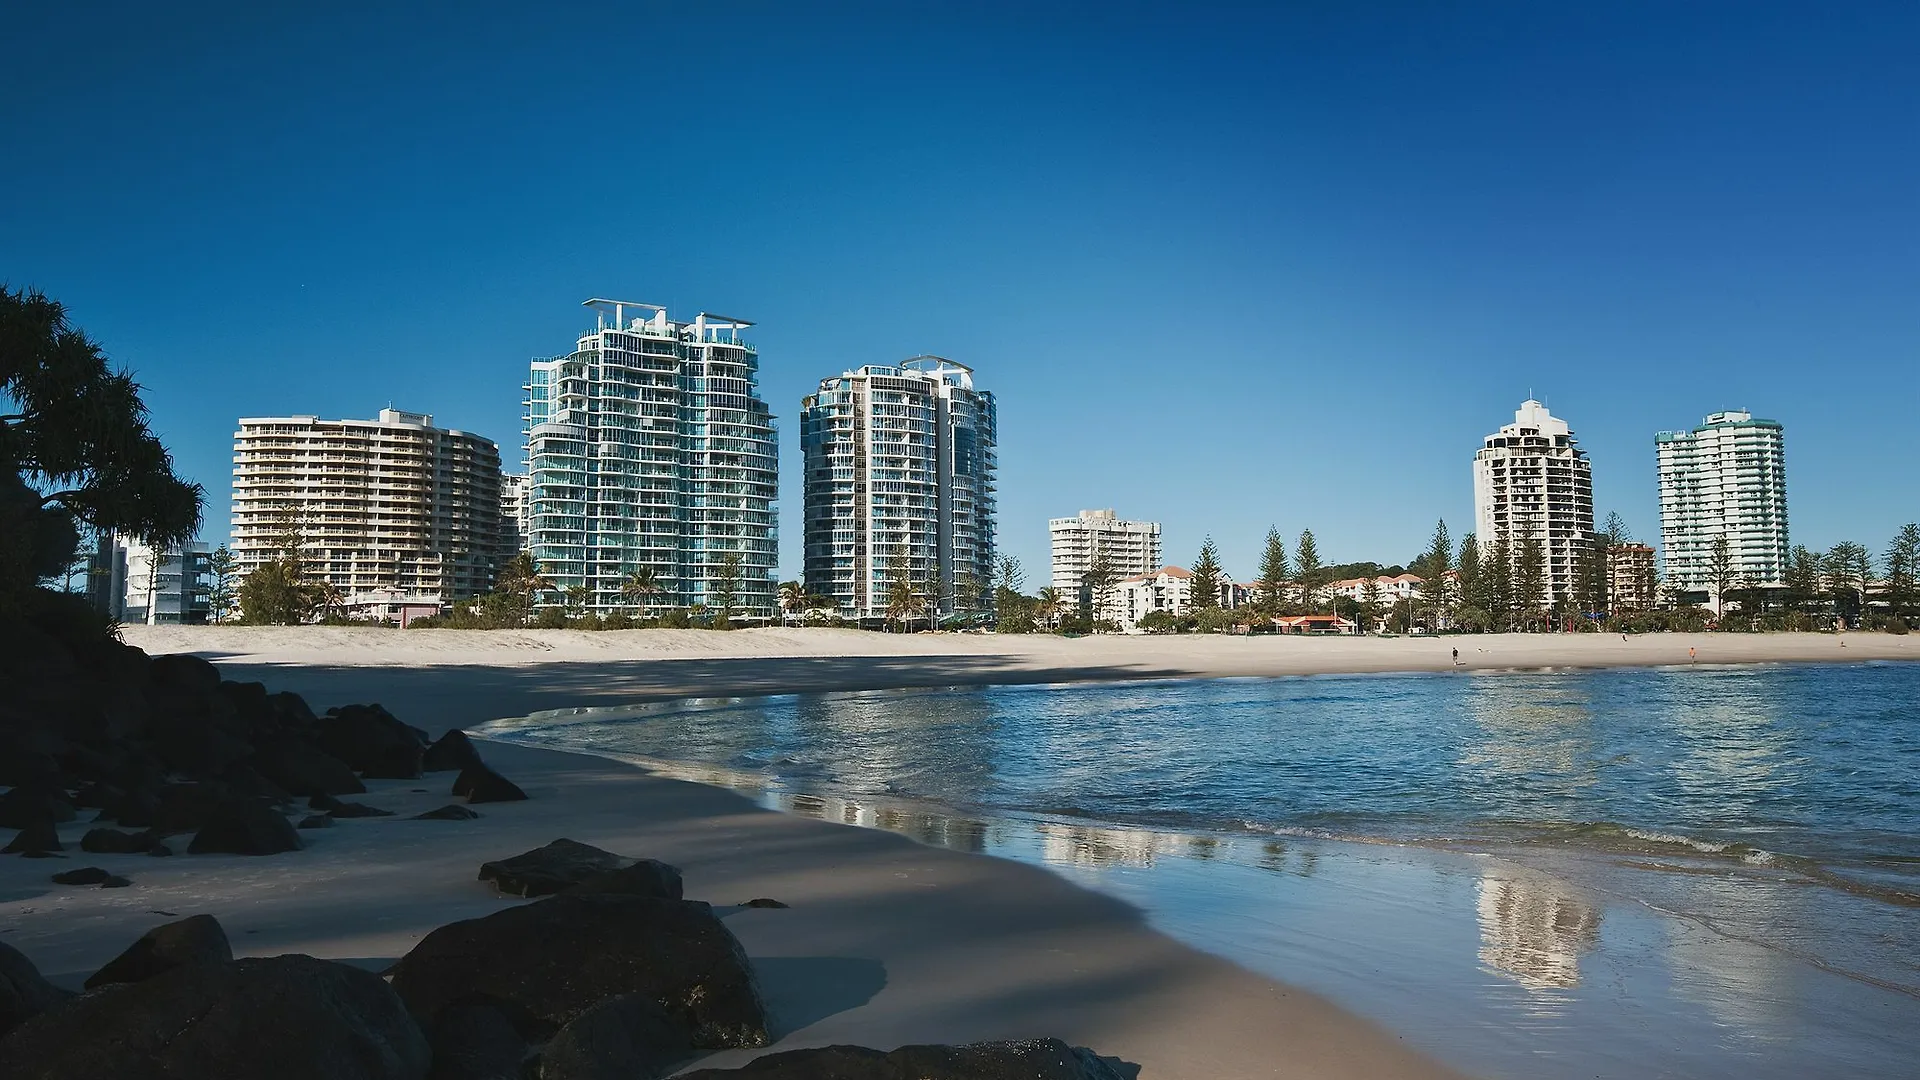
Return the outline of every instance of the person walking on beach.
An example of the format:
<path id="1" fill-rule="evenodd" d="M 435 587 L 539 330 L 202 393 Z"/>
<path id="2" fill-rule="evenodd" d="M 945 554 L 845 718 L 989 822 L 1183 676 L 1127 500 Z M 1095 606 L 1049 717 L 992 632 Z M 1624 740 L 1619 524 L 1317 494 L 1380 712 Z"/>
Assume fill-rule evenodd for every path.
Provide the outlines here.
<path id="1" fill-rule="evenodd" d="M 1696 652 L 1695 648 L 1690 646 L 1689 649 L 1689 653 L 1690 663 L 1696 662 Z"/>
<path id="2" fill-rule="evenodd" d="M 1459 666 L 1459 655 L 1457 647 L 1452 649 L 1452 659 L 1455 666 Z"/>

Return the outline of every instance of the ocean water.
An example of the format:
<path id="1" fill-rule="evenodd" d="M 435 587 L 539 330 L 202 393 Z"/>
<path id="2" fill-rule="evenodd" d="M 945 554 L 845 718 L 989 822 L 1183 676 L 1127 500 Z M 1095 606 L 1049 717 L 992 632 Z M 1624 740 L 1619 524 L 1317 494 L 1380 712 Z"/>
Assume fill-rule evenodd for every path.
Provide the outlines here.
<path id="1" fill-rule="evenodd" d="M 640 760 L 672 775 L 730 785 L 783 810 L 906 832 L 929 842 L 1033 861 L 1138 903 L 1167 932 L 1365 1011 L 1459 1066 L 1491 1076 L 1920 1076 L 1920 665 L 1862 664 L 1348 676 L 940 689 L 689 701 L 536 715 L 491 726 L 488 734 Z"/>

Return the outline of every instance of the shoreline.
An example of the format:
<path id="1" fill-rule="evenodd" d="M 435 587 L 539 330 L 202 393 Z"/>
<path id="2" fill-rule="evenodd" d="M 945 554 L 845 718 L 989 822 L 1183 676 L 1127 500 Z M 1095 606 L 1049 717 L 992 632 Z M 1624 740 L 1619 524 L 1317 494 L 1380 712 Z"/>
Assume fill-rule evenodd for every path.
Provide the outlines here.
<path id="1" fill-rule="evenodd" d="M 445 724 L 462 726 L 560 708 L 593 707 L 676 699 L 955 686 L 1456 671 L 1490 673 L 1524 670 L 1920 660 L 1920 634 L 1653 634 L 1624 641 L 1609 635 L 1470 635 L 1429 638 L 1326 638 L 1105 635 L 1070 640 L 1049 635 L 885 634 L 838 629 L 776 628 L 746 630 L 524 631 L 407 630 L 345 627 L 129 626 L 123 637 L 151 653 L 192 652 L 277 687 L 334 700 L 376 700 L 408 713 L 442 706 L 448 678 L 487 708 L 446 715 Z"/>
<path id="2" fill-rule="evenodd" d="M 490 764 L 528 789 L 531 801 L 487 805 L 479 822 L 412 821 L 407 815 L 445 803 L 449 774 L 370 783 L 362 801 L 398 812 L 398 817 L 347 821 L 312 835 L 305 851 L 269 857 L 101 855 L 69 850 L 68 860 L 0 860 L 0 939 L 27 954 L 57 984 L 73 987 L 138 934 L 177 915 L 209 913 L 222 920 L 240 956 L 302 952 L 382 970 L 437 926 L 522 902 L 475 880 L 476 866 L 564 836 L 630 855 L 662 859 L 682 868 L 690 897 L 714 903 L 759 969 L 778 1040 L 771 1048 L 711 1054 L 683 1068 L 735 1066 L 767 1052 L 838 1043 L 878 1046 L 1052 1036 L 1137 1065 L 1150 1080 L 1230 1076 L 1443 1078 L 1457 1076 L 1359 1015 L 1186 945 L 1152 928 L 1138 909 L 1035 866 L 928 846 L 907 837 L 767 810 L 724 788 L 656 776 L 612 759 L 489 740 L 480 746 Z M 49 886 L 48 873 L 75 865 L 99 865 L 134 879 L 133 888 L 105 890 Z M 789 910 L 765 911 L 737 906 L 762 895 L 790 903 Z M 76 840 L 86 824 L 61 826 L 63 840 Z"/>

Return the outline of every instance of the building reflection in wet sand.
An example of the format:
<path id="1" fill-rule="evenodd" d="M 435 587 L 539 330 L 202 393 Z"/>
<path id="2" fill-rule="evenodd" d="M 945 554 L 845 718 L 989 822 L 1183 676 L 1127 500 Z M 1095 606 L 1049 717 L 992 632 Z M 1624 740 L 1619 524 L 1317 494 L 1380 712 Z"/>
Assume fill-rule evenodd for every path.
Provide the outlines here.
<path id="1" fill-rule="evenodd" d="M 1481 937 L 1480 958 L 1486 966 L 1531 990 L 1543 991 L 1574 988 L 1580 984 L 1580 958 L 1599 944 L 1600 910 L 1563 882 L 1547 875 L 1516 870 L 1488 869 L 1478 881 L 1477 911 Z"/>

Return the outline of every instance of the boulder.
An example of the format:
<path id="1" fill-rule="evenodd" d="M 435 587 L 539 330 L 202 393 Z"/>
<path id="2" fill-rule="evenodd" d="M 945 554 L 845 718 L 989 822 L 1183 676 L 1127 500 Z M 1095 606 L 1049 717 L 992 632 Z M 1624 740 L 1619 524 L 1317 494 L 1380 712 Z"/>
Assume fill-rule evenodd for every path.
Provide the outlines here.
<path id="1" fill-rule="evenodd" d="M 80 843 L 81 850 L 92 853 L 115 854 L 135 854 L 149 851 L 156 841 L 152 834 L 144 832 L 134 833 L 105 828 L 97 828 L 87 831 Z"/>
<path id="2" fill-rule="evenodd" d="M 291 823 L 273 807 L 251 800 L 231 800 L 220 805 L 209 816 L 206 823 L 194 836 L 188 847 L 189 854 L 228 853 L 246 855 L 266 855 L 301 849 L 302 844 Z"/>
<path id="3" fill-rule="evenodd" d="M 141 982 L 182 966 L 199 963 L 227 963 L 233 959 L 231 948 L 223 929 L 213 916 L 201 914 L 161 925 L 145 933 L 121 954 L 87 979 L 83 985 L 89 990 L 110 984 Z"/>
<path id="4" fill-rule="evenodd" d="M 96 867 L 86 867 L 79 869 L 52 874 L 51 879 L 55 884 L 74 885 L 98 885 L 112 876 L 104 869 Z"/>
<path id="5" fill-rule="evenodd" d="M 293 728 L 304 728 L 310 726 L 316 722 L 317 717 L 308 704 L 299 694 L 287 690 L 268 694 L 268 705 L 281 722 L 282 727 Z"/>
<path id="6" fill-rule="evenodd" d="M 120 888 L 129 887 L 132 883 L 130 879 L 117 875 L 109 875 L 100 883 L 100 887 L 104 889 L 111 888 Z"/>
<path id="7" fill-rule="evenodd" d="M 296 795 L 305 796 L 355 794 L 366 792 L 366 786 L 346 763 L 302 738 L 285 737 L 266 742 L 257 749 L 251 761 L 256 770 L 282 788 Z"/>
<path id="8" fill-rule="evenodd" d="M 737 1069 L 701 1069 L 681 1074 L 679 1080 L 1126 1080 L 1122 1073 L 1089 1049 L 1069 1046 L 1056 1038 L 961 1045 L 911 1045 L 887 1052 L 862 1047 L 839 1045 L 765 1055 Z"/>
<path id="9" fill-rule="evenodd" d="M 333 827 L 335 823 L 333 817 L 326 813 L 307 815 L 295 826 L 301 830 Z"/>
<path id="10" fill-rule="evenodd" d="M 567 892 L 576 894 L 605 893 L 678 900 L 683 897 L 683 885 L 681 873 L 677 868 L 657 860 L 641 859 L 629 866 L 592 876 L 569 888 Z"/>
<path id="11" fill-rule="evenodd" d="M 434 1061 L 428 1080 L 524 1080 L 526 1062 L 533 1050 L 515 1031 L 511 1022 L 497 1010 L 483 1003 L 450 1005 L 427 1030 Z"/>
<path id="12" fill-rule="evenodd" d="M 0 849 L 0 854 L 18 854 L 27 857 L 45 857 L 63 850 L 54 824 L 50 821 L 43 821 L 21 829 L 5 847 Z"/>
<path id="13" fill-rule="evenodd" d="M 484 863 L 479 867 L 478 881 L 492 881 L 501 892 L 524 897 L 536 897 L 557 893 L 590 878 L 631 865 L 632 860 L 590 845 L 562 838 L 541 847 L 507 858 Z"/>
<path id="14" fill-rule="evenodd" d="M 130 828 L 152 828 L 159 819 L 160 799 L 153 790 L 140 789 L 128 792 L 118 805 L 94 820 L 111 820 Z"/>
<path id="15" fill-rule="evenodd" d="M 293 797 L 288 791 L 246 763 L 242 762 L 231 766 L 220 774 L 219 780 L 231 796 L 265 799 L 282 803 L 292 802 Z"/>
<path id="16" fill-rule="evenodd" d="M 673 1064 L 689 1056 L 692 1050 L 682 1030 L 670 1020 L 658 1003 L 640 995 L 622 995 L 597 1003 L 560 1029 L 541 1050 L 538 1066 L 538 1080 L 629 1080 L 667 1076 Z"/>
<path id="17" fill-rule="evenodd" d="M 329 795 L 314 795 L 308 802 L 309 808 L 327 813 L 336 818 L 353 818 L 393 816 L 393 812 L 364 804 L 339 800 Z"/>
<path id="18" fill-rule="evenodd" d="M 455 729 L 449 731 L 425 750 L 422 764 L 423 770 L 429 772 L 463 770 L 474 767 L 484 767 L 479 753 L 463 730 Z"/>
<path id="19" fill-rule="evenodd" d="M 420 776 L 424 745 L 414 731 L 377 705 L 349 705 L 330 712 L 316 721 L 312 729 L 321 749 L 344 762 L 355 771 L 372 778 L 412 779 Z"/>
<path id="20" fill-rule="evenodd" d="M 209 660 L 189 654 L 167 654 L 152 657 L 147 666 L 149 681 L 156 685 L 207 695 L 218 692 L 222 680 L 216 667 Z"/>
<path id="21" fill-rule="evenodd" d="M 90 808 L 112 812 L 128 794 L 118 787 L 107 782 L 91 782 L 83 785 L 76 791 L 71 800 L 73 806 L 80 808 Z"/>
<path id="22" fill-rule="evenodd" d="M 544 1040 L 603 1000 L 635 994 L 658 1004 L 691 1046 L 702 1048 L 756 1047 L 767 1045 L 766 1013 L 746 957 L 738 942 L 706 903 L 608 895 L 562 895 L 444 926 L 429 934 L 392 969 L 392 985 L 418 1019 L 431 1024 L 448 1005 L 484 996 L 512 1018 L 524 1038 Z"/>
<path id="23" fill-rule="evenodd" d="M 479 813 L 459 804 L 451 804 L 426 812 L 414 816 L 413 820 L 471 820 L 481 817 Z"/>
<path id="24" fill-rule="evenodd" d="M 0 942 L 0 1037 L 22 1022 L 67 999 L 72 996 L 47 982 L 24 955 L 5 943 Z"/>
<path id="25" fill-rule="evenodd" d="M 156 834 L 167 835 L 197 831 L 206 824 L 216 810 L 231 798 L 223 785 L 212 782 L 168 784 L 161 788 L 150 825 Z M 123 815 L 120 820 L 123 825 L 133 825 Z"/>
<path id="26" fill-rule="evenodd" d="M 484 765 L 475 765 L 462 770 L 455 780 L 451 793 L 456 796 L 465 796 L 469 803 L 501 802 L 526 800 L 528 796 L 516 785 Z"/>
<path id="27" fill-rule="evenodd" d="M 424 1035 L 379 975 L 297 954 L 216 964 L 187 964 L 137 983 L 109 986 L 32 1018 L 16 1028 L 6 1041 L 6 1075 L 49 1080 L 183 1080 L 214 1077 L 286 1080 L 426 1080 L 430 1052 Z"/>
<path id="28" fill-rule="evenodd" d="M 741 906 L 747 908 L 774 909 L 786 909 L 791 908 L 789 904 L 770 898 L 756 898 L 745 902 Z"/>
<path id="29" fill-rule="evenodd" d="M 0 827 L 20 829 L 45 821 L 57 824 L 75 820 L 78 814 L 63 789 L 52 783 L 43 781 L 32 784 L 15 787 L 0 796 Z"/>

